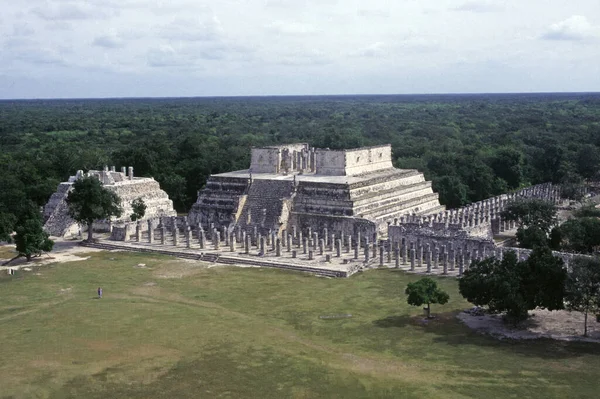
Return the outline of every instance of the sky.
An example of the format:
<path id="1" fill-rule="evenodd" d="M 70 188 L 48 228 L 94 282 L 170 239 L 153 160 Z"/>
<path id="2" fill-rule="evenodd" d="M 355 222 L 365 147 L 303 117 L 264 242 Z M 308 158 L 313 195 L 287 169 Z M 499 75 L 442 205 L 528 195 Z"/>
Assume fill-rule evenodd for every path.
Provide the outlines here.
<path id="1" fill-rule="evenodd" d="M 600 0 L 210 0 L 0 0 L 0 99 L 29 98 L 168 97 L 199 96 L 455 93 L 554 92 L 600 92 Z"/>

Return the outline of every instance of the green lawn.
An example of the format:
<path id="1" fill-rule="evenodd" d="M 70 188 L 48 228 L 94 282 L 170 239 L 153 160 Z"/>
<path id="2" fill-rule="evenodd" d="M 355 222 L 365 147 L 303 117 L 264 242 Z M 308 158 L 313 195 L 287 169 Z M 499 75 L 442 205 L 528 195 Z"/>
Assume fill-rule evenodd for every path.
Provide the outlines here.
<path id="1" fill-rule="evenodd" d="M 451 295 L 450 304 L 432 307 L 438 319 L 424 324 L 421 309 L 406 305 L 403 292 L 407 283 L 419 277 L 394 270 L 375 270 L 346 279 L 330 279 L 271 269 L 225 267 L 206 268 L 206 264 L 190 263 L 164 257 L 151 257 L 141 254 L 94 252 L 89 260 L 41 268 L 32 272 L 0 277 L 0 398 L 449 398 L 596 398 L 600 393 L 600 345 L 539 340 L 523 342 L 499 341 L 472 333 L 453 316 L 469 305 L 458 295 L 456 279 L 437 280 Z M 318 316 L 352 313 L 352 318 L 323 319 Z M 97 286 L 104 287 L 104 299 L 95 299 Z M 143 262 L 148 268 L 134 267 Z"/>

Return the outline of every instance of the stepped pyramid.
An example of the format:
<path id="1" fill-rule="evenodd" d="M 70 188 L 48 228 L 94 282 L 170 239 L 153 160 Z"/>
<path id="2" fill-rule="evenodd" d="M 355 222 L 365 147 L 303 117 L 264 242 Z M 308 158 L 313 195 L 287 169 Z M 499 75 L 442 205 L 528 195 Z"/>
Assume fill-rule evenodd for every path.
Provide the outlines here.
<path id="1" fill-rule="evenodd" d="M 226 226 L 230 227 L 257 228 L 263 232 L 297 228 L 305 230 L 321 231 L 325 229 L 336 234 L 386 234 L 388 223 L 406 214 L 423 215 L 436 214 L 446 209 L 439 204 L 438 195 L 432 191 L 430 182 L 419 171 L 396 169 L 391 164 L 391 145 L 337 151 L 311 148 L 306 143 L 252 149 L 251 169 L 211 175 L 205 188 L 199 192 L 198 199 L 188 215 L 192 223 L 200 224 L 205 228 Z"/>
<path id="2" fill-rule="evenodd" d="M 107 189 L 113 191 L 120 197 L 123 210 L 122 216 L 111 220 L 112 223 L 128 222 L 132 211 L 131 203 L 137 198 L 141 198 L 147 207 L 143 220 L 164 216 L 176 216 L 176 212 L 173 207 L 172 202 L 164 191 L 160 189 L 159 183 L 152 178 L 133 176 L 133 167 L 123 168 L 118 173 L 113 166 L 110 171 L 107 166 L 102 170 L 89 170 L 86 175 L 97 177 Z M 68 207 L 66 200 L 74 182 L 85 174 L 80 170 L 75 176 L 71 176 L 67 182 L 60 183 L 56 192 L 52 194 L 44 209 L 44 228 L 50 235 L 60 237 L 78 233 L 80 227 L 68 214 Z M 94 229 L 107 231 L 110 227 L 108 221 L 99 221 L 94 223 Z"/>

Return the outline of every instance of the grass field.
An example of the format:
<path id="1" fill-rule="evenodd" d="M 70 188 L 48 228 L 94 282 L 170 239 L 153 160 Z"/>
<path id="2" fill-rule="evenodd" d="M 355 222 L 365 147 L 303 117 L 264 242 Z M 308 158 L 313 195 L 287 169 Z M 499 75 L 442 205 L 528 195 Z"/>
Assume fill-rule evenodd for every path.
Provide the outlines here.
<path id="1" fill-rule="evenodd" d="M 452 295 L 449 305 L 432 307 L 438 319 L 424 324 L 421 309 L 406 305 L 403 292 L 407 283 L 419 277 L 394 270 L 375 270 L 346 279 L 329 279 L 272 269 L 214 267 L 167 258 L 125 253 L 93 252 L 89 260 L 44 267 L 32 272 L 0 277 L 0 398 L 443 398 L 597 398 L 600 394 L 600 345 L 543 340 L 523 342 L 500 341 L 473 333 L 453 316 L 468 305 L 458 294 L 455 279 L 437 280 Z M 318 316 L 352 314 L 351 318 L 323 319 Z M 104 299 L 95 299 L 97 286 L 104 288 Z M 146 268 L 134 267 L 139 263 L 147 264 Z"/>

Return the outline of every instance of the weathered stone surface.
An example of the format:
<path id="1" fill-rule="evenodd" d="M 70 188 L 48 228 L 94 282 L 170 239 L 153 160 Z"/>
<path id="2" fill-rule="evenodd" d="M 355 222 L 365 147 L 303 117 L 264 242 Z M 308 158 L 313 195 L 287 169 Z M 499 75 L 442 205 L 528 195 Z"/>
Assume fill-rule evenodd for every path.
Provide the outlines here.
<path id="1" fill-rule="evenodd" d="M 44 208 L 44 229 L 51 235 L 60 237 L 78 232 L 79 227 L 68 214 L 66 199 L 73 184 L 77 179 L 86 175 L 96 176 L 103 184 L 105 188 L 115 192 L 121 199 L 121 205 L 123 209 L 122 217 L 111 220 L 113 226 L 128 222 L 133 211 L 130 204 L 136 199 L 141 198 L 146 205 L 146 213 L 143 220 L 176 215 L 172 202 L 164 191 L 160 189 L 159 183 L 152 178 L 133 176 L 133 167 L 129 171 L 129 176 L 122 172 L 109 171 L 106 167 L 104 171 L 91 170 L 84 174 L 83 171 L 78 171 L 75 176 L 71 176 L 67 182 L 60 183 L 57 190 L 51 197 Z M 109 227 L 108 221 L 100 221 L 94 225 L 95 229 L 107 231 Z"/>

